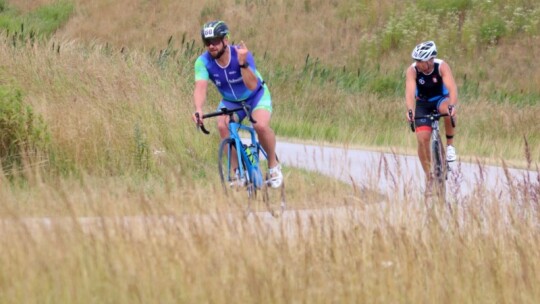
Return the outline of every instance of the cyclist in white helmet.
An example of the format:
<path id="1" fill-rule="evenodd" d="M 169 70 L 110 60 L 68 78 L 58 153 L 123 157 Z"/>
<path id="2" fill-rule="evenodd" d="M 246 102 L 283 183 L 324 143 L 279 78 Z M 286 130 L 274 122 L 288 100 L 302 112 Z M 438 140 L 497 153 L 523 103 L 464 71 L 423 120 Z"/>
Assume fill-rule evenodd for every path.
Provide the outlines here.
<path id="1" fill-rule="evenodd" d="M 457 96 L 457 87 L 450 66 L 442 60 L 436 58 L 437 54 L 437 49 L 434 41 L 427 41 L 419 44 L 414 48 L 411 55 L 415 61 L 406 69 L 406 96 L 407 119 L 414 122 L 414 117 L 427 115 L 431 113 L 435 110 L 441 113 L 448 113 L 455 118 L 456 117 L 458 97 Z M 430 161 L 430 149 L 429 145 L 431 130 L 431 126 L 430 122 L 426 120 L 416 120 L 416 133 L 418 144 L 418 154 L 423 168 L 427 176 L 429 176 Z M 447 161 L 451 162 L 457 159 L 456 151 L 453 145 L 455 130 L 451 124 L 450 117 L 445 117 L 444 121 L 447 143 L 447 147 L 446 151 Z M 409 117 L 409 111 L 412 111 L 413 117 Z"/>

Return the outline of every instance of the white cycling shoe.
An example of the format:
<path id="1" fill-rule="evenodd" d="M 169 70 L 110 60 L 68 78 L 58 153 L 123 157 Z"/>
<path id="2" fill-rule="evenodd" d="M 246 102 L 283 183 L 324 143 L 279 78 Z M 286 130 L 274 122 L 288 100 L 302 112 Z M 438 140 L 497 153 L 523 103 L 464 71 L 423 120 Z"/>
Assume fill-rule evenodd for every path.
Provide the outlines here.
<path id="1" fill-rule="evenodd" d="M 447 162 L 452 162 L 456 160 L 457 158 L 456 150 L 455 149 L 452 145 L 448 145 L 447 148 L 446 152 L 446 156 Z"/>
<path id="2" fill-rule="evenodd" d="M 283 181 L 283 175 L 281 171 L 281 167 L 278 163 L 278 165 L 274 167 L 269 169 L 269 178 L 267 181 L 271 188 L 278 188 L 282 185 Z"/>

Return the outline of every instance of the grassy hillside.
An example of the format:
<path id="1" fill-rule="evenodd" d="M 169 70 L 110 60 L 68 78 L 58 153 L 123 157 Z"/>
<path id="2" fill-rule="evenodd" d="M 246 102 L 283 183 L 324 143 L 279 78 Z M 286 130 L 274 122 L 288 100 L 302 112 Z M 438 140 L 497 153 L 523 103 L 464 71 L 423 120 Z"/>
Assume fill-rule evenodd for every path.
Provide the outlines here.
<path id="1" fill-rule="evenodd" d="M 234 41 L 244 40 L 256 57 L 258 67 L 269 84 L 275 108 L 273 126 L 279 136 L 412 153 L 416 142 L 404 119 L 404 70 L 410 63 L 410 51 L 420 40 L 435 39 L 441 57 L 450 63 L 459 86 L 460 100 L 457 147 L 463 160 L 501 160 L 534 168 L 540 160 L 540 68 L 534 57 L 540 53 L 540 3 L 532 0 L 435 0 L 427 1 L 308 0 L 108 1 L 0 0 L 0 154 L 2 169 L 0 174 L 0 302 L 115 303 L 284 302 L 537 303 L 539 299 L 538 212 L 540 188 L 537 180 L 510 181 L 496 190 L 511 194 L 511 204 L 483 187 L 481 177 L 470 196 L 451 199 L 451 208 L 425 200 L 412 193 L 386 197 L 357 185 L 351 186 L 307 172 L 285 168 L 289 210 L 347 205 L 358 213 L 345 219 L 311 217 L 291 228 L 276 218 L 280 231 L 304 231 L 293 235 L 272 234 L 264 223 L 240 219 L 232 224 L 230 218 L 246 207 L 238 195 L 223 197 L 215 164 L 218 136 L 215 128 L 210 137 L 202 135 L 191 122 L 194 59 L 203 51 L 198 30 L 206 20 L 223 19 L 229 23 Z M 210 222 L 170 223 L 191 213 L 218 214 Z M 148 216 L 137 228 L 123 222 L 108 222 L 126 216 Z M 206 110 L 215 108 L 219 97 L 212 89 Z M 76 221 L 82 217 L 85 222 L 97 221 L 92 231 Z M 380 172 L 382 178 L 394 179 L 400 172 Z M 31 217 L 52 217 L 40 230 L 40 221 Z"/>
<path id="2" fill-rule="evenodd" d="M 540 47 L 540 6 L 531 1 L 414 1 L 205 1 L 194 3 L 187 1 L 134 2 L 128 1 L 42 1 L 42 6 L 30 5 L 25 1 L 11 1 L 7 10 L 12 21 L 10 32 L 5 36 L 4 48 L 10 48 L 16 24 L 45 24 L 35 11 L 46 11 L 57 20 L 72 9 L 69 19 L 58 25 L 52 37 L 48 26 L 41 27 L 42 39 L 31 56 L 19 48 L 20 56 L 14 61 L 5 56 L 7 76 L 31 105 L 48 109 L 39 112 L 47 117 L 57 148 L 84 168 L 94 172 L 96 163 L 115 171 L 133 167 L 134 160 L 126 160 L 123 151 L 135 149 L 129 146 L 144 137 L 154 149 L 168 148 L 174 155 L 181 155 L 179 134 L 170 131 L 190 124 L 193 61 L 202 50 L 198 30 L 204 21 L 220 18 L 228 21 L 232 31 L 232 40 L 244 40 L 256 56 L 259 67 L 273 92 L 275 108 L 274 126 L 279 136 L 350 143 L 364 146 L 399 147 L 412 153 L 415 142 L 403 119 L 404 70 L 410 62 L 410 50 L 420 40 L 433 39 L 439 44 L 440 57 L 450 62 L 459 85 L 461 106 L 457 146 L 462 156 L 512 159 L 518 164 L 524 156 L 524 138 L 528 142 L 535 160 L 540 160 L 540 130 L 535 121 L 538 116 L 540 69 L 532 60 Z M 85 125 L 98 125 L 91 135 L 81 140 L 60 130 L 70 129 L 75 135 L 83 132 Z M 30 60 L 55 62 L 40 66 L 38 73 L 27 73 L 34 66 Z M 35 77 L 60 83 L 61 89 L 39 84 Z M 83 99 L 81 108 L 64 106 L 76 99 Z M 215 106 L 218 98 L 213 93 L 208 104 L 208 111 Z M 88 149 L 105 140 L 109 149 Z M 56 108 L 50 106 L 51 100 L 64 105 Z M 92 106 L 96 115 L 83 115 Z M 187 134 L 184 141 L 198 141 Z M 56 48 L 57 54 L 42 51 Z M 129 112 L 118 111 L 108 112 L 118 107 Z M 64 117 L 61 122 L 53 118 Z"/>

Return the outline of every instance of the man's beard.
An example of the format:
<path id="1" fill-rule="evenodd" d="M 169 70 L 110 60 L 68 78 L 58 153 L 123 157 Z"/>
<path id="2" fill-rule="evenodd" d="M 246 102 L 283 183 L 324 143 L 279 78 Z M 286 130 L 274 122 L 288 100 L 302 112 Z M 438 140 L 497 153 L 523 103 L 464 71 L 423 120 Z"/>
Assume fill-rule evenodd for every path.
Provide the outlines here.
<path id="1" fill-rule="evenodd" d="M 223 46 L 223 48 L 219 51 L 218 52 L 215 56 L 213 55 L 211 56 L 215 59 L 219 59 L 225 52 L 228 46 L 226 45 L 222 42 Z"/>

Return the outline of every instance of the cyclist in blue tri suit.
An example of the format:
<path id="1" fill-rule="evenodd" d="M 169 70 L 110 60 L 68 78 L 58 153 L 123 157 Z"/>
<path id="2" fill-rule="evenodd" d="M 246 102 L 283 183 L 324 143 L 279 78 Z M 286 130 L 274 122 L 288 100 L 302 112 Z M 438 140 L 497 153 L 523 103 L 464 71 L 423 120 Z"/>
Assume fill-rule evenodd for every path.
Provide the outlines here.
<path id="1" fill-rule="evenodd" d="M 441 113 L 449 113 L 451 116 L 456 117 L 458 97 L 457 96 L 457 87 L 451 70 L 448 64 L 440 59 L 436 59 L 437 53 L 436 44 L 432 41 L 427 41 L 419 44 L 415 47 L 411 55 L 415 61 L 408 68 L 406 72 L 406 96 L 407 118 L 410 121 L 414 121 L 414 117 L 427 115 L 431 113 L 435 110 Z M 429 175 L 430 161 L 430 143 L 431 123 L 426 119 L 416 121 L 416 133 L 418 145 L 418 154 L 423 168 L 427 176 Z M 451 124 L 450 117 L 445 117 L 444 121 L 447 143 L 446 155 L 449 162 L 455 161 L 457 157 L 453 142 L 455 131 Z M 409 110 L 413 112 L 413 118 L 409 117 Z"/>
<path id="2" fill-rule="evenodd" d="M 278 188 L 284 179 L 275 153 L 276 141 L 275 133 L 270 127 L 270 122 L 272 111 L 271 95 L 261 75 L 258 71 L 253 56 L 242 40 L 238 45 L 229 45 L 229 27 L 222 21 L 211 21 L 203 25 L 201 36 L 207 51 L 198 57 L 195 63 L 195 82 L 194 97 L 195 110 L 199 115 L 202 124 L 203 107 L 207 96 L 208 81 L 212 82 L 223 97 L 217 109 L 224 107 L 235 108 L 243 101 L 251 107 L 253 117 L 256 122 L 253 126 L 258 136 L 258 140 L 267 153 L 270 178 L 269 183 L 271 187 Z M 222 139 L 229 137 L 228 124 L 229 116 L 219 116 L 218 121 L 218 129 Z M 245 118 L 245 113 L 239 112 L 238 122 Z M 236 159 L 231 159 L 231 164 L 237 168 Z M 198 123 L 194 113 L 193 120 Z"/>

